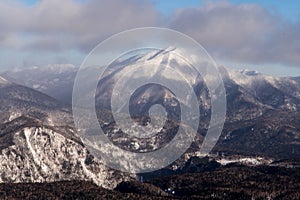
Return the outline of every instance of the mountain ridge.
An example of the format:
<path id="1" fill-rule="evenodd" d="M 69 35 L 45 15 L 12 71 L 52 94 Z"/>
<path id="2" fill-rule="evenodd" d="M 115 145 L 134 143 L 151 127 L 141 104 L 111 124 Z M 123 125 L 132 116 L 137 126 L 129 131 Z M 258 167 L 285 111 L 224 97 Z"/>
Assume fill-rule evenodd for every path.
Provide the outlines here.
<path id="1" fill-rule="evenodd" d="M 38 150 L 34 148 L 44 144 L 40 139 L 45 134 L 48 147 L 54 148 L 62 162 L 53 164 L 62 171 L 60 176 L 66 178 L 71 177 L 65 173 L 71 173 L 73 178 L 81 178 L 86 179 L 90 178 L 98 184 L 108 188 L 113 188 L 118 182 L 131 177 L 106 168 L 100 161 L 87 153 L 79 139 L 72 121 L 72 117 L 69 107 L 49 97 L 58 95 L 59 100 L 64 101 L 66 96 L 59 96 L 58 93 L 52 94 L 51 90 L 60 90 L 64 93 L 72 94 L 72 89 L 68 87 L 73 83 L 77 68 L 69 67 L 65 70 L 55 71 L 55 66 L 49 70 L 43 69 L 35 73 L 43 73 L 43 77 L 48 76 L 48 80 L 43 80 L 38 85 L 53 85 L 51 89 L 46 92 L 49 96 L 42 94 L 35 90 L 46 91 L 43 87 L 35 87 L 31 83 L 35 84 L 42 78 L 34 79 L 37 74 L 31 77 L 29 72 L 26 77 L 33 80 L 26 85 L 36 89 L 32 89 L 12 83 L 7 84 L 8 74 L 13 75 L 7 72 L 4 79 L 0 78 L 0 95 L 2 119 L 0 130 L 13 131 L 11 135 L 0 135 L 1 147 L 5 152 L 2 156 L 10 152 L 18 152 L 21 160 L 22 154 L 26 155 L 26 162 L 38 163 L 32 154 Z M 300 156 L 300 136 L 300 125 L 297 121 L 300 117 L 300 83 L 292 78 L 281 78 L 268 76 L 246 70 L 236 71 L 220 66 L 218 69 L 222 77 L 226 91 L 227 99 L 227 116 L 221 137 L 212 152 L 213 157 L 220 158 L 215 155 L 223 155 L 227 157 L 241 157 L 250 158 L 259 156 L 268 160 L 292 160 Z M 208 128 L 210 116 L 210 94 L 201 78 L 196 77 L 194 81 L 194 90 L 200 99 L 200 121 L 198 133 L 198 137 L 189 150 L 177 161 L 166 169 L 181 168 L 190 157 L 201 155 L 199 148 Z M 138 91 L 133 97 L 131 106 L 136 109 L 133 113 L 146 113 L 152 103 L 162 103 L 173 108 L 176 103 L 168 90 L 162 89 L 157 96 L 154 86 L 145 86 L 144 91 Z M 134 65 L 139 59 L 141 62 L 143 58 L 130 58 L 116 63 L 99 83 L 100 91 L 110 92 L 112 82 L 116 81 L 122 72 L 122 69 L 128 65 Z M 118 140 L 123 144 L 132 147 L 137 151 L 142 147 L 148 149 L 148 145 L 139 145 L 121 137 L 119 128 L 114 125 L 104 121 L 103 125 L 110 130 L 111 140 Z M 152 52 L 152 56 L 148 55 L 143 57 L 154 64 L 165 63 L 172 63 L 174 58 L 160 52 Z M 37 163 L 34 169 L 38 169 L 26 180 L 59 180 L 52 176 L 48 179 L 43 178 L 41 169 Z M 86 153 L 78 154 L 68 162 L 66 161 L 70 152 L 79 150 Z M 3 171 L 10 172 L 2 177 L 8 177 L 17 172 L 4 167 L 2 162 Z M 101 103 L 104 93 L 98 91 L 96 98 Z M 110 115 L 99 110 L 98 119 Z M 17 130 L 10 130 L 9 125 L 23 127 Z M 150 94 L 147 98 L 140 99 L 145 93 Z M 54 112 L 49 110 L 44 110 L 47 106 L 54 109 Z M 103 172 L 102 177 L 97 175 L 97 170 Z M 140 107 L 136 106 L 140 102 L 147 102 Z M 19 146 L 14 146 L 13 141 L 19 141 Z M 79 164 L 75 161 L 77 156 L 81 158 Z M 21 81 L 17 75 L 13 80 Z M 26 122 L 24 126 L 20 123 L 23 119 Z M 27 177 L 23 171 L 21 178 Z M 68 168 L 65 172 L 60 166 Z M 116 174 L 117 180 L 114 179 L 112 174 Z M 57 146 L 50 146 L 54 143 L 60 144 Z M 43 153 L 42 157 L 47 157 L 47 153 Z M 70 129 L 62 132 L 62 128 Z M 65 143 L 73 145 L 65 147 Z M 191 78 L 195 75 L 186 74 Z M 17 71 L 19 75 L 25 72 Z M 56 162 L 53 156 L 51 162 Z M 6 107 L 14 108 L 17 112 Z M 69 167 L 67 163 L 73 163 Z M 10 145 L 5 146 L 5 142 Z M 10 159 L 7 155 L 5 159 Z M 19 178 L 14 180 L 24 180 Z M 88 164 L 84 163 L 86 159 Z"/>

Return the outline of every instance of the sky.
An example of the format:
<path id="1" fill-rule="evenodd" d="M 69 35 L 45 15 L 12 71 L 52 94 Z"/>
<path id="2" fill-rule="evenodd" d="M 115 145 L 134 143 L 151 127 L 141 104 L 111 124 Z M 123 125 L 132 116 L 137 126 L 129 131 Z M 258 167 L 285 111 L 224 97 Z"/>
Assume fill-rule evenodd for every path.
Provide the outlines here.
<path id="1" fill-rule="evenodd" d="M 217 64 L 237 69 L 251 69 L 267 74 L 279 76 L 300 76 L 300 1 L 296 0 L 276 1 L 268 0 L 178 0 L 64 0 L 0 0 L 0 72 L 16 68 L 70 63 L 79 66 L 90 51 L 100 42 L 112 35 L 128 29 L 140 27 L 153 26 L 170 28 L 181 32 L 193 38 L 205 48 Z"/>

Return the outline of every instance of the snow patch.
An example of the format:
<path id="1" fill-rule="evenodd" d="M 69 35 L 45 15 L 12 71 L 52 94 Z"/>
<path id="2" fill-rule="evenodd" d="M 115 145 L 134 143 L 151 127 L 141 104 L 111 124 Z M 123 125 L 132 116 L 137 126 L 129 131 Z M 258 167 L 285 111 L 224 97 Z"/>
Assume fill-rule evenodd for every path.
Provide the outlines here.
<path id="1" fill-rule="evenodd" d="M 224 158 L 216 159 L 216 161 L 220 163 L 222 165 L 226 165 L 232 163 L 241 163 L 249 165 L 258 165 L 269 164 L 273 161 L 272 160 L 261 157 L 242 157 L 240 158 Z"/>
<path id="2" fill-rule="evenodd" d="M 9 117 L 8 121 L 11 121 L 21 116 L 21 113 L 17 112 L 11 112 Z"/>

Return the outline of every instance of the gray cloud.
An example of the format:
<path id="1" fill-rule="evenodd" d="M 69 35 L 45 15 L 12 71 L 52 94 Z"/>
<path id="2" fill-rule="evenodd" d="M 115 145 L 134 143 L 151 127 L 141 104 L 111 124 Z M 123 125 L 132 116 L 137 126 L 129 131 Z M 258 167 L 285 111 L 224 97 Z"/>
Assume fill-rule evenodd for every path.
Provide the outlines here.
<path id="1" fill-rule="evenodd" d="M 190 35 L 204 46 L 213 57 L 219 60 L 249 64 L 280 64 L 296 66 L 300 66 L 300 42 L 299 38 L 300 32 L 300 21 L 293 23 L 285 21 L 278 15 L 272 14 L 258 5 L 252 4 L 241 4 L 237 5 L 224 1 L 211 1 L 198 8 L 189 8 L 178 10 L 167 19 L 163 17 L 149 1 L 127 0 L 90 0 L 84 3 L 80 3 L 75 0 L 42 0 L 34 6 L 27 6 L 17 1 L 2 0 L 0 4 L 0 48 L 21 51 L 56 52 L 75 49 L 88 53 L 95 45 L 111 35 L 130 28 L 148 26 L 160 26 L 169 27 Z"/>
<path id="2" fill-rule="evenodd" d="M 0 4 L 0 26 L 2 31 L 5 32 L 6 38 L 10 38 L 13 33 L 18 33 L 23 39 L 22 43 L 19 43 L 19 47 L 28 50 L 48 50 L 53 51 L 62 50 L 66 48 L 78 48 L 85 51 L 88 50 L 100 41 L 114 33 L 131 28 L 143 26 L 154 26 L 159 24 L 159 15 L 155 9 L 154 5 L 144 1 L 140 2 L 133 0 L 126 1 L 120 0 L 91 0 L 85 3 L 80 3 L 73 0 L 43 0 L 31 7 L 26 6 L 16 2 L 10 3 L 6 1 Z"/>
<path id="3" fill-rule="evenodd" d="M 262 60 L 271 62 L 275 62 L 283 64 L 287 63 L 291 65 L 298 66 L 299 68 L 300 64 L 300 21 L 297 22 L 293 24 L 282 24 L 277 30 L 270 34 L 270 36 L 267 41 L 259 46 L 261 50 L 265 51 L 263 55 L 259 57 Z"/>
<path id="4" fill-rule="evenodd" d="M 300 30 L 300 23 L 293 23 L 285 21 L 278 16 L 272 14 L 258 5 L 252 4 L 246 4 L 234 5 L 228 2 L 220 2 L 208 3 L 198 8 L 192 8 L 177 11 L 171 23 L 171 27 L 187 34 L 194 38 L 204 46 L 214 57 L 233 62 L 239 62 L 253 64 L 267 63 L 300 66 L 300 44 L 299 40 Z"/>

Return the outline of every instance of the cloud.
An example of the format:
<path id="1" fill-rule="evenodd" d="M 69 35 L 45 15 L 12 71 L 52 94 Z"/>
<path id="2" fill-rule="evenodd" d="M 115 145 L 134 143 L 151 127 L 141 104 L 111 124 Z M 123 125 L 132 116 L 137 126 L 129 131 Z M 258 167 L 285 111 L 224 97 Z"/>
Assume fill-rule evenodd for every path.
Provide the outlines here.
<path id="1" fill-rule="evenodd" d="M 143 1 L 139 2 L 135 0 L 130 0 L 126 1 L 120 0 L 91 0 L 83 3 L 73 0 L 42 0 L 33 6 L 27 6 L 17 1 L 9 2 L 5 1 L 0 3 L 0 23 L 1 31 L 6 34 L 4 39 L 0 40 L 0 46 L 2 41 L 9 40 L 12 34 L 16 33 L 23 39 L 19 44 L 19 48 L 26 50 L 48 50 L 53 51 L 62 50 L 68 48 L 78 48 L 84 51 L 88 51 L 99 42 L 112 34 L 131 28 L 143 26 L 154 26 L 159 24 L 159 15 L 155 9 L 154 5 Z"/>
<path id="2" fill-rule="evenodd" d="M 276 62 L 282 64 L 287 64 L 300 67 L 300 21 L 297 22 L 292 24 L 286 23 L 288 24 L 282 24 L 277 30 L 272 33 L 270 33 L 270 37 L 263 43 L 258 47 L 261 51 L 262 55 L 256 58 L 268 62 Z"/>
<path id="3" fill-rule="evenodd" d="M 299 38 L 300 32 L 300 22 L 287 22 L 281 16 L 274 14 L 257 4 L 233 4 L 227 1 L 208 1 L 197 8 L 189 8 L 179 9 L 166 19 L 150 1 L 126 0 L 88 0 L 84 1 L 72 0 L 41 0 L 36 4 L 29 6 L 18 0 L 2 0 L 0 4 L 0 50 L 5 49 L 28 52 L 62 52 L 75 49 L 85 53 L 89 52 L 93 47 L 111 35 L 127 29 L 146 26 L 160 26 L 172 28 L 187 34 L 202 44 L 215 59 L 230 62 L 250 64 L 277 64 L 295 66 L 300 66 L 300 42 Z"/>
<path id="4" fill-rule="evenodd" d="M 223 2 L 214 2 L 208 3 L 198 8 L 193 8 L 178 10 L 174 15 L 171 22 L 171 28 L 178 30 L 187 34 L 195 39 L 203 45 L 214 57 L 231 62 L 238 62 L 250 64 L 258 64 L 267 63 L 300 66 L 300 58 L 299 54 L 300 46 L 299 38 L 300 32 L 300 23 L 293 23 L 285 21 L 279 16 L 272 14 L 268 11 L 260 6 L 255 4 L 241 4 L 237 5 L 222 1 Z"/>

